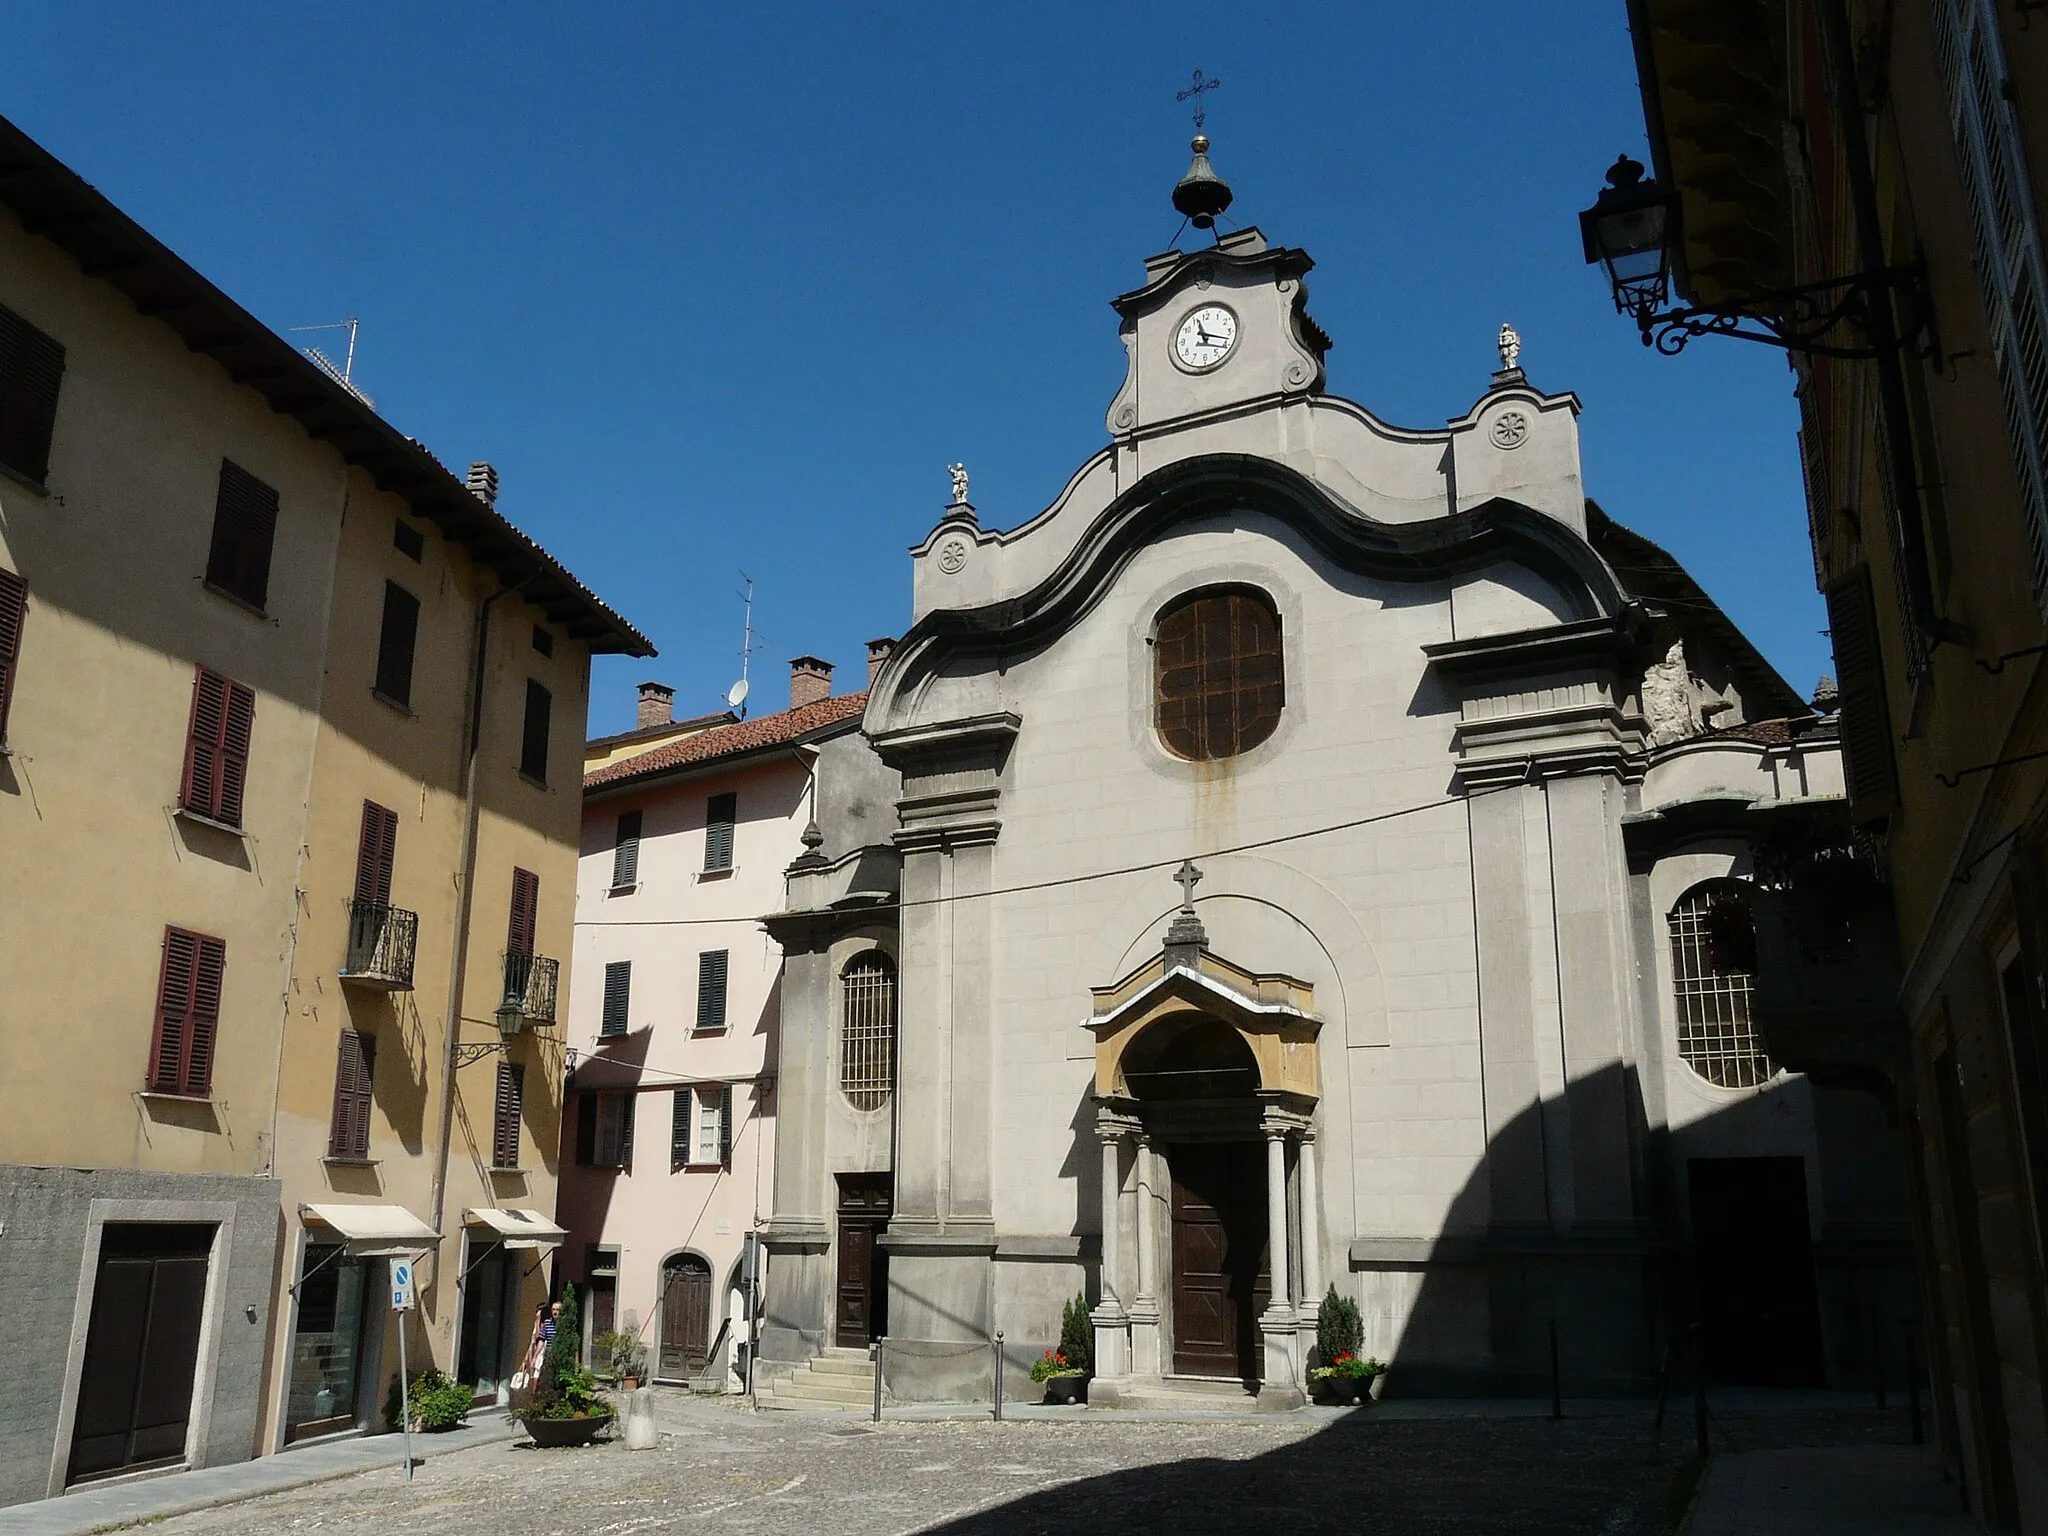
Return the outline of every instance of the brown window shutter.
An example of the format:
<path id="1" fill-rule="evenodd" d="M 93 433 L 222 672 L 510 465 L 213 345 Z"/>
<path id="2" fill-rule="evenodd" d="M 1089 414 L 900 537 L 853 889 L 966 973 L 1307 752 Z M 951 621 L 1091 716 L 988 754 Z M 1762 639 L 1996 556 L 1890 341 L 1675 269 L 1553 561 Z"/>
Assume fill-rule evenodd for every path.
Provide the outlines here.
<path id="1" fill-rule="evenodd" d="M 27 603 L 27 584 L 19 574 L 0 569 L 0 746 L 5 744 L 13 683 L 16 674 Z"/>
<path id="2" fill-rule="evenodd" d="M 346 1029 L 340 1033 L 329 1156 L 339 1158 L 367 1158 L 373 1090 L 376 1037 Z"/>
<path id="3" fill-rule="evenodd" d="M 421 603 L 418 598 L 395 583 L 386 581 L 374 685 L 375 691 L 393 703 L 409 708 Z"/>
<path id="4" fill-rule="evenodd" d="M 395 852 L 396 812 L 365 800 L 363 808 L 354 896 L 356 901 L 378 906 L 389 906 Z"/>
<path id="5" fill-rule="evenodd" d="M 49 454 L 66 353 L 62 345 L 12 311 L 0 307 L 0 462 L 39 485 L 47 479 Z"/>
<path id="6" fill-rule="evenodd" d="M 265 607 L 279 502 L 277 491 L 225 458 L 220 471 L 213 531 L 206 578 L 210 584 L 258 608 Z"/>
<path id="7" fill-rule="evenodd" d="M 236 827 L 241 825 L 253 724 L 254 692 L 202 666 L 196 669 L 181 804 L 193 811 Z"/>
<path id="8" fill-rule="evenodd" d="M 224 941 L 173 927 L 165 930 L 148 1084 L 151 1092 L 206 1097 L 209 1093 L 220 1011 L 225 955 Z"/>
<path id="9" fill-rule="evenodd" d="M 517 1168 L 520 1149 L 520 1129 L 523 1104 L 523 1066 L 501 1059 L 498 1066 L 493 1143 L 493 1166 L 501 1168 Z"/>
<path id="10" fill-rule="evenodd" d="M 1863 566 L 1826 590 L 1831 638 L 1838 672 L 1842 745 L 1852 814 L 1859 823 L 1884 820 L 1896 806 L 1895 763 L 1887 694 L 1869 570 Z"/>
<path id="11" fill-rule="evenodd" d="M 512 893 L 508 925 L 507 952 L 520 955 L 533 955 L 537 929 L 538 875 L 516 867 L 513 872 Z"/>

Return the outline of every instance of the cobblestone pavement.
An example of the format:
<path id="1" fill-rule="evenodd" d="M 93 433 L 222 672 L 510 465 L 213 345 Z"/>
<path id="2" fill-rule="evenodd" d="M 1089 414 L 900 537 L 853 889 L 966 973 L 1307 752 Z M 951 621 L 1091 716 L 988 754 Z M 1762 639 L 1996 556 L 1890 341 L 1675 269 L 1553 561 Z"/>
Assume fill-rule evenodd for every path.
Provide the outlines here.
<path id="1" fill-rule="evenodd" d="M 1259 1419 L 1198 1422 L 884 1422 L 817 1415 L 750 1414 L 732 1401 L 662 1396 L 660 1448 L 634 1454 L 617 1445 L 548 1453 L 505 1442 L 429 1461 L 408 1486 L 396 1467 L 160 1522 L 152 1536 L 297 1532 L 374 1536 L 464 1528 L 511 1536 L 626 1536 L 630 1533 L 796 1531 L 808 1536 L 924 1531 L 973 1536 L 1092 1532 L 1221 1532 L 1528 1533 L 1539 1536 L 1660 1536 L 1674 1525 L 1673 1485 L 1686 1487 L 1684 1434 L 1667 1434 L 1662 1455 L 1649 1455 L 1648 1411 L 1566 1418 L 1373 1420 L 1370 1410 L 1337 1420 Z M 1895 1418 L 1841 1413 L 1724 1417 L 1724 1431 L 1751 1445 L 1879 1442 L 1903 1439 Z"/>

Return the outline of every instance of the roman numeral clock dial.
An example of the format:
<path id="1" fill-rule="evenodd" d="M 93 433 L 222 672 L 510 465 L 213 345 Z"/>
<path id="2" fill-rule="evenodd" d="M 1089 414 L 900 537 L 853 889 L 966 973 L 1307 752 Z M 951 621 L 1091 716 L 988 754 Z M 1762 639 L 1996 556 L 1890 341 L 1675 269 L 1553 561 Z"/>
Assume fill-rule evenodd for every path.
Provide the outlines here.
<path id="1" fill-rule="evenodd" d="M 1205 372 L 1220 366 L 1229 356 L 1237 340 L 1238 320 L 1232 310 L 1219 305 L 1208 305 L 1191 312 L 1181 323 L 1175 336 L 1174 353 L 1181 365 L 1190 371 Z"/>

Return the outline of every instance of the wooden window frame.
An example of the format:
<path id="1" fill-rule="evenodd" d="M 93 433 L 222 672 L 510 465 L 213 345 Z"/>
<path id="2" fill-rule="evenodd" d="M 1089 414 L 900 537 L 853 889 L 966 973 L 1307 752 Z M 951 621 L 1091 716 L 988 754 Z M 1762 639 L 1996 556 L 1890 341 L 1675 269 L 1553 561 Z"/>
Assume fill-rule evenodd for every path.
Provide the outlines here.
<path id="1" fill-rule="evenodd" d="M 694 1126 L 688 1167 L 730 1169 L 733 1140 L 732 1111 L 733 1092 L 730 1084 L 704 1083 L 692 1086 Z M 717 1143 L 709 1157 L 704 1142 L 710 1119 L 715 1113 Z"/>
<path id="2" fill-rule="evenodd" d="M 65 346 L 12 310 L 0 305 L 0 465 L 38 489 L 45 486 L 66 359 Z"/>
<path id="3" fill-rule="evenodd" d="M 543 787 L 547 785 L 551 730 L 552 696 L 549 690 L 536 679 L 528 678 L 522 730 L 519 769 L 522 776 Z"/>
<path id="4" fill-rule="evenodd" d="M 222 458 L 205 578 L 209 587 L 259 612 L 267 612 L 268 582 L 273 568 L 279 503 L 278 491 L 232 461 Z"/>
<path id="5" fill-rule="evenodd" d="M 159 982 L 145 1092 L 165 1096 L 203 1099 L 211 1097 L 211 1078 L 217 1052 L 225 966 L 225 940 L 173 926 L 165 928 L 161 952 Z"/>
<path id="6" fill-rule="evenodd" d="M 28 609 L 28 587 L 24 578 L 12 571 L 0 569 L 0 749 L 6 748 L 14 682 L 18 672 L 22 638 Z"/>
<path id="7" fill-rule="evenodd" d="M 236 831 L 242 830 L 248 765 L 253 740 L 254 690 L 204 666 L 196 667 L 179 804 L 183 811 Z"/>
<path id="8" fill-rule="evenodd" d="M 385 585 L 377 654 L 372 690 L 378 697 L 410 713 L 413 679 L 416 660 L 421 600 L 400 584 L 387 580 Z"/>
<path id="9" fill-rule="evenodd" d="M 1243 755 L 1270 739 L 1278 727 L 1286 706 L 1284 630 L 1278 608 L 1269 595 L 1252 587 L 1210 587 L 1181 595 L 1161 610 L 1152 631 L 1154 728 L 1167 751 L 1183 761 L 1216 761 Z"/>

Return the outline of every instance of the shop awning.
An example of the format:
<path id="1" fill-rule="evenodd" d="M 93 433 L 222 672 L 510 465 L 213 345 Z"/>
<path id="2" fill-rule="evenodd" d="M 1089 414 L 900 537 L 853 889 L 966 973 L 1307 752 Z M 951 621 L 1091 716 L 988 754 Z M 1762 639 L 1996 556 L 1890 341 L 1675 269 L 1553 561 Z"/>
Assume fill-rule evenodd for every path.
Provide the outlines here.
<path id="1" fill-rule="evenodd" d="M 566 1231 L 535 1210 L 520 1208 L 477 1208 L 463 1212 L 465 1224 L 488 1228 L 498 1233 L 504 1247 L 514 1249 L 532 1249 L 556 1247 L 566 1239 Z"/>
<path id="2" fill-rule="evenodd" d="M 343 1238 L 351 1257 L 378 1257 L 420 1253 L 436 1247 L 441 1235 L 404 1207 L 396 1205 L 347 1204 L 306 1204 L 301 1207 L 302 1218 L 325 1225 Z"/>

